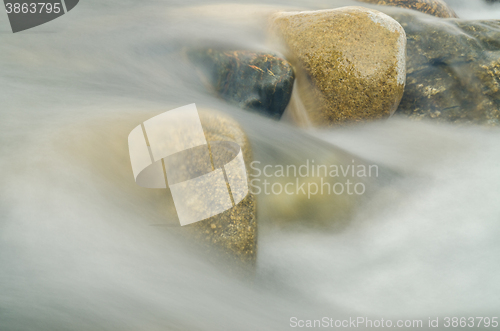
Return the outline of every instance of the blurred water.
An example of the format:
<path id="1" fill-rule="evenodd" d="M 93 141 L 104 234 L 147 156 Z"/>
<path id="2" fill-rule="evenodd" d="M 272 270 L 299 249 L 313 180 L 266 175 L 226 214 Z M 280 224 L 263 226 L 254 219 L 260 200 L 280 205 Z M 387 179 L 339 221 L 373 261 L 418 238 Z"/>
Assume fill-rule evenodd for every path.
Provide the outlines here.
<path id="1" fill-rule="evenodd" d="M 375 318 L 420 318 L 452 316 L 494 316 L 500 306 L 499 264 L 500 176 L 499 132 L 495 129 L 450 126 L 411 122 L 398 118 L 382 122 L 326 131 L 300 131 L 285 123 L 279 123 L 230 107 L 209 94 L 180 54 L 184 46 L 224 43 L 252 49 L 273 50 L 266 41 L 265 14 L 276 9 L 332 7 L 355 3 L 348 1 L 276 1 L 263 4 L 246 3 L 218 4 L 190 1 L 86 1 L 59 19 L 26 32 L 12 34 L 5 15 L 0 15 L 0 93 L 2 102 L 0 132 L 0 330 L 288 330 L 292 315 L 302 319 L 368 316 Z M 284 227 L 274 224 L 276 209 L 285 208 L 263 196 L 259 198 L 259 247 L 256 279 L 252 282 L 234 278 L 208 262 L 177 235 L 182 231 L 169 216 L 166 191 L 141 189 L 133 181 L 127 150 L 127 134 L 139 123 L 156 114 L 195 101 L 198 106 L 226 111 L 240 122 L 250 137 L 256 159 L 275 164 L 291 157 L 306 159 L 349 153 L 387 169 L 379 189 L 356 209 L 340 229 L 309 226 L 298 221 Z M 500 11 L 500 6 L 474 1 L 449 0 L 458 14 L 465 18 L 494 18 Z M 326 201 L 312 198 L 310 203 L 319 210 Z M 334 214 L 331 222 L 342 222 Z"/>

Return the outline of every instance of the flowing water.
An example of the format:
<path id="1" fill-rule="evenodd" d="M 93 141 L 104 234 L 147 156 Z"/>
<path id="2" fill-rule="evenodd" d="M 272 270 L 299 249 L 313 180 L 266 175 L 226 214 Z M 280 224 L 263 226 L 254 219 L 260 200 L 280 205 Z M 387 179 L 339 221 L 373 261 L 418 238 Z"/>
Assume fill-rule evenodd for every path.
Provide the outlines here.
<path id="1" fill-rule="evenodd" d="M 105 1 L 83 0 L 70 13 L 34 29 L 12 35 L 5 15 L 0 15 L 0 91 L 1 101 L 0 115 L 0 330 L 289 330 L 291 316 L 302 320 L 323 318 L 422 319 L 427 327 L 429 318 L 484 316 L 494 317 L 500 306 L 500 241 L 500 171 L 500 132 L 496 129 L 413 122 L 397 117 L 382 122 L 325 130 L 299 130 L 286 122 L 279 123 L 233 107 L 209 94 L 181 53 L 185 47 L 223 43 L 235 47 L 273 51 L 266 38 L 266 14 L 277 9 L 319 9 L 355 3 L 347 1 L 275 1 L 264 4 L 245 2 L 212 5 L 201 1 Z M 255 278 L 251 281 L 230 276 L 221 266 L 210 263 L 177 234 L 182 230 L 170 216 L 166 190 L 140 189 L 133 181 L 127 147 L 127 135 L 135 126 L 158 113 L 195 102 L 201 108 L 212 108 L 229 113 L 242 124 L 252 144 L 255 159 L 267 164 L 285 164 L 289 160 L 324 159 L 326 155 L 352 155 L 383 169 L 374 189 L 346 215 L 327 209 L 330 200 L 314 196 L 307 200 L 307 215 L 287 214 L 286 197 L 259 196 L 259 244 Z M 500 18 L 500 7 L 477 1 L 449 1 L 461 18 Z"/>

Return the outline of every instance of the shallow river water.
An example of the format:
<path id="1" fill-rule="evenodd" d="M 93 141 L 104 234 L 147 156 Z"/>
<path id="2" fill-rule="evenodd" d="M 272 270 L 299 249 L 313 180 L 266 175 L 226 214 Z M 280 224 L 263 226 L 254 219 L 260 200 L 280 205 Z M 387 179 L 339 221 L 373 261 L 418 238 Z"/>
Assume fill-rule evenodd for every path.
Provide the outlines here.
<path id="1" fill-rule="evenodd" d="M 445 317 L 498 316 L 500 304 L 500 185 L 500 131 L 494 128 L 459 126 L 413 121 L 397 116 L 385 121 L 326 130 L 300 130 L 285 121 L 278 122 L 235 108 L 209 94 L 181 53 L 185 47 L 223 43 L 242 48 L 273 50 L 266 37 L 266 14 L 277 9 L 325 9 L 357 2 L 335 0 L 247 2 L 216 4 L 200 1 L 105 1 L 83 0 L 69 14 L 36 28 L 12 34 L 5 15 L 0 15 L 0 243 L 0 330 L 289 330 L 293 316 L 299 320 L 364 318 L 402 320 L 422 319 L 424 328 L 430 319 L 439 318 L 441 328 Z M 259 238 L 255 277 L 251 280 L 234 277 L 224 271 L 224 266 L 211 264 L 178 235 L 177 219 L 168 218 L 167 191 L 139 189 L 134 182 L 128 157 L 127 135 L 136 125 L 161 112 L 195 102 L 199 108 L 214 108 L 232 115 L 241 124 L 250 139 L 255 159 L 264 164 L 284 164 L 292 158 L 300 164 L 329 155 L 360 159 L 381 169 L 381 176 L 367 186 L 367 196 L 346 213 L 331 207 L 328 199 L 312 196 L 295 213 L 286 196 L 258 195 Z M 449 2 L 461 18 L 500 18 L 500 6 L 469 0 Z"/>

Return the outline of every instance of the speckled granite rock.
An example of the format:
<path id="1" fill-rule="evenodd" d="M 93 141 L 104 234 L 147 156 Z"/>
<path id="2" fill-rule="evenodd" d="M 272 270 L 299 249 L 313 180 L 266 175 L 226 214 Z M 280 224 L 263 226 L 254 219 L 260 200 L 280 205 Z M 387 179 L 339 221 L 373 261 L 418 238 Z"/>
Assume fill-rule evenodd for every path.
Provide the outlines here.
<path id="1" fill-rule="evenodd" d="M 357 0 L 364 2 L 379 5 L 395 6 L 397 7 L 411 9 L 415 10 L 431 15 L 438 17 L 445 18 L 456 18 L 457 16 L 453 10 L 442 0 Z"/>
<path id="2" fill-rule="evenodd" d="M 297 94 L 303 107 L 295 107 L 299 102 L 292 102 L 291 117 L 298 122 L 320 126 L 385 118 L 389 117 L 396 109 L 403 94 L 405 82 L 405 55 L 406 39 L 404 31 L 398 23 L 388 16 L 378 11 L 359 7 L 344 7 L 339 9 L 301 12 L 279 12 L 272 17 L 271 27 L 276 37 L 285 43 L 283 51 L 296 69 Z"/>
<path id="3" fill-rule="evenodd" d="M 215 252 L 214 257 L 219 260 L 227 261 L 235 273 L 240 273 L 245 270 L 253 270 L 256 258 L 257 246 L 256 197 L 249 192 L 247 196 L 234 207 L 220 214 L 199 222 L 184 226 L 189 237 L 195 239 L 197 243 L 211 252 Z M 201 121 L 206 138 L 210 145 L 218 141 L 228 141 L 236 143 L 241 147 L 247 171 L 250 169 L 249 164 L 252 160 L 252 153 L 246 136 L 239 124 L 228 116 L 214 111 L 199 111 Z M 214 164 L 218 163 L 211 147 L 211 151 Z"/>
<path id="4" fill-rule="evenodd" d="M 404 27 L 408 38 L 407 81 L 404 95 L 397 112 L 409 116 L 414 119 L 432 118 L 436 120 L 459 123 L 469 123 L 493 125 L 499 125 L 500 111 L 500 21 L 440 20 L 431 21 L 419 14 L 395 12 L 391 14 Z"/>
<path id="5" fill-rule="evenodd" d="M 272 118 L 279 119 L 283 113 L 290 99 L 294 80 L 294 73 L 291 64 L 279 57 L 266 53 L 258 53 L 244 50 L 236 51 L 222 51 L 211 49 L 195 50 L 188 52 L 189 59 L 200 66 L 202 72 L 208 82 L 222 98 L 237 104 L 243 108 L 253 110 Z"/>

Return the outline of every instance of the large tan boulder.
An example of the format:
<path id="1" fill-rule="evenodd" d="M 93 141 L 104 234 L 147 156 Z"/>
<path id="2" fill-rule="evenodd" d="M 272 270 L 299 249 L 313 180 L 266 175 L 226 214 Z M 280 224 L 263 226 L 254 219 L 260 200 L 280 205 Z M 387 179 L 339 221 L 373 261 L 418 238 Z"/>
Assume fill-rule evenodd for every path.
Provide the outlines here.
<path id="1" fill-rule="evenodd" d="M 343 7 L 338 9 L 317 11 L 285 12 L 276 13 L 271 20 L 271 28 L 278 40 L 282 42 L 282 51 L 295 68 L 297 79 L 294 93 L 287 114 L 297 122 L 321 126 L 386 118 L 393 114 L 397 108 L 404 91 L 406 72 L 405 66 L 406 48 L 406 35 L 400 24 L 390 17 L 378 11 L 360 7 Z"/>

